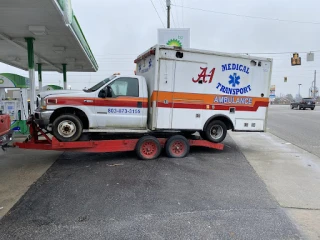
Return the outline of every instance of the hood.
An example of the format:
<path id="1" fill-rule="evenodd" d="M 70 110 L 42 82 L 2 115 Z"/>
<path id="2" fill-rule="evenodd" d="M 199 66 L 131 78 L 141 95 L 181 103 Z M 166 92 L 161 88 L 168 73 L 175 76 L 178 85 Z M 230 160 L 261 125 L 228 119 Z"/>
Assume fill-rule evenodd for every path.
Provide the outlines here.
<path id="1" fill-rule="evenodd" d="M 76 93 L 80 93 L 84 91 L 80 90 L 51 90 L 49 91 L 44 91 L 39 93 L 38 96 L 40 96 L 40 98 L 42 98 L 46 97 L 50 95 L 60 95 L 65 94 Z"/>

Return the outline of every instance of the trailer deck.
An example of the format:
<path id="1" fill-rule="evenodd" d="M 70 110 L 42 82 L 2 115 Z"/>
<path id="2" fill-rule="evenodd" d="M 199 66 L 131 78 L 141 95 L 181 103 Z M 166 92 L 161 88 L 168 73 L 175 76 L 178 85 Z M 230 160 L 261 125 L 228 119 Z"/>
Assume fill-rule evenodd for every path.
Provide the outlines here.
<path id="1" fill-rule="evenodd" d="M 219 150 L 223 150 L 224 145 L 220 143 L 214 143 L 200 139 L 190 139 L 178 134 L 167 137 L 158 137 L 147 135 L 140 137 L 135 136 L 131 138 L 119 139 L 93 140 L 69 142 L 60 142 L 55 137 L 51 137 L 41 129 L 37 123 L 31 118 L 28 122 L 30 132 L 30 136 L 23 142 L 18 142 L 14 143 L 14 146 L 24 149 L 45 150 L 68 151 L 99 153 L 114 152 L 119 152 L 136 151 L 139 158 L 146 160 L 157 158 L 160 155 L 162 148 L 165 148 L 166 152 L 169 157 L 181 158 L 186 156 L 189 152 L 190 145 L 191 146 L 205 147 Z M 107 134 L 105 138 L 109 138 Z M 44 139 L 40 139 L 41 136 Z"/>

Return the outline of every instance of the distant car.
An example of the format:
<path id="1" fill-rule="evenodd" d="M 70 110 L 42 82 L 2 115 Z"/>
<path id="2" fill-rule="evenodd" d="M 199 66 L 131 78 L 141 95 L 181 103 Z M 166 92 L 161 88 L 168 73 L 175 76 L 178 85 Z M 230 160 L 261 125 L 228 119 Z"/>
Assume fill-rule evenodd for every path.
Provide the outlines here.
<path id="1" fill-rule="evenodd" d="M 314 110 L 315 106 L 315 100 L 312 98 L 302 98 L 302 100 L 300 101 L 296 101 L 291 103 L 291 109 L 298 108 L 296 109 L 302 110 L 300 109 L 306 110 L 304 109 L 311 108 L 309 109 Z"/>

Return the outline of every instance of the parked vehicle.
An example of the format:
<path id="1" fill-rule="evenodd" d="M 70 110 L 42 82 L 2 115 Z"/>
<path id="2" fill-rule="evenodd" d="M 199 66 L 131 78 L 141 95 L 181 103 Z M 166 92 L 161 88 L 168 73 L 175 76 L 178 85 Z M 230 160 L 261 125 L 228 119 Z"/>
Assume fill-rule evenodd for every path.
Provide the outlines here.
<path id="1" fill-rule="evenodd" d="M 6 145 L 12 140 L 12 136 L 13 132 L 10 129 L 10 125 L 11 121 L 10 120 L 10 116 L 6 114 L 2 114 L 0 111 L 0 146 L 2 147 Z"/>
<path id="2" fill-rule="evenodd" d="M 49 131 L 60 141 L 66 142 L 78 140 L 83 132 L 124 133 L 174 132 L 191 133 L 198 131 L 204 139 L 217 143 L 223 141 L 229 129 L 235 131 L 265 131 L 267 110 L 269 102 L 269 94 L 272 60 L 264 58 L 191 49 L 184 49 L 157 45 L 139 56 L 135 61 L 137 67 L 135 75 L 112 75 L 90 88 L 81 92 L 66 92 L 58 94 L 53 91 L 40 94 L 42 106 L 35 111 L 35 118 L 38 124 Z"/>
<path id="3" fill-rule="evenodd" d="M 315 108 L 315 100 L 312 98 L 302 98 L 302 100 L 300 101 L 296 101 L 291 103 L 291 109 L 298 108 L 296 109 L 302 110 L 300 109 L 306 110 L 304 109 L 311 108 L 309 109 L 314 110 Z"/>

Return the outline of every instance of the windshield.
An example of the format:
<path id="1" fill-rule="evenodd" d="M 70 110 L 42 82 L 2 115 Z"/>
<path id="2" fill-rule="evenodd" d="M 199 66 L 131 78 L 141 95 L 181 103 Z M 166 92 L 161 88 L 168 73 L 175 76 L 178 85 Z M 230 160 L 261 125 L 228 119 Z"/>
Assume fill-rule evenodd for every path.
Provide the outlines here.
<path id="1" fill-rule="evenodd" d="M 107 83 L 112 80 L 117 76 L 113 75 L 109 77 L 98 83 L 92 87 L 88 89 L 83 90 L 86 92 L 93 92 L 99 89 Z"/>

